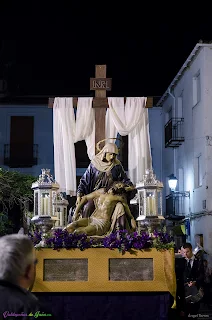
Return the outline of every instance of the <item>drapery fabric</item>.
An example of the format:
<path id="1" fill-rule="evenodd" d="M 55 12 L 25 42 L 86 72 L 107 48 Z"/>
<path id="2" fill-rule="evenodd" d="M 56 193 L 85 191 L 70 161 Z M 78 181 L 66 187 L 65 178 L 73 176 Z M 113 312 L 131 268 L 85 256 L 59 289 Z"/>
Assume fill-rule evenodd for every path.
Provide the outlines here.
<path id="1" fill-rule="evenodd" d="M 95 153 L 95 115 L 93 107 L 92 109 L 92 104 L 93 98 L 78 98 L 77 110 L 76 117 L 76 131 L 75 142 L 83 140 L 85 140 L 87 147 L 87 153 L 90 160 L 94 157 Z"/>
<path id="2" fill-rule="evenodd" d="M 95 119 L 94 110 L 92 107 L 92 102 L 93 98 L 78 98 L 78 103 L 77 107 L 76 118 L 73 106 L 73 98 L 55 98 L 53 110 L 53 122 L 54 154 L 55 179 L 59 183 L 61 191 L 72 195 L 76 195 L 76 161 L 74 143 L 78 141 L 85 140 L 87 147 L 87 151 L 90 161 L 95 154 Z M 124 103 L 124 98 L 108 98 L 109 107 L 106 113 L 106 138 L 115 138 L 118 132 L 122 136 L 128 135 L 128 174 L 131 180 L 134 184 L 142 180 L 146 170 L 152 168 L 152 164 L 150 142 L 149 132 L 148 109 L 145 107 L 147 99 L 144 97 L 126 98 L 126 103 Z"/>
<path id="3" fill-rule="evenodd" d="M 122 136 L 128 135 L 128 174 L 131 181 L 135 184 L 143 179 L 143 175 L 145 174 L 146 170 L 152 168 L 152 163 L 149 130 L 148 109 L 145 107 L 147 99 L 146 97 L 137 97 L 129 98 L 129 96 L 124 104 L 124 98 L 108 98 L 109 108 L 107 109 L 106 120 L 106 138 L 115 137 L 118 133 Z"/>
<path id="4" fill-rule="evenodd" d="M 95 122 L 94 111 L 92 108 L 92 98 L 78 98 L 77 110 L 76 115 L 76 121 L 73 105 L 73 98 L 54 98 L 53 115 L 53 128 L 54 150 L 54 158 L 55 180 L 59 183 L 61 192 L 65 192 L 72 195 L 76 195 L 76 160 L 74 143 L 78 141 L 85 140 L 87 147 L 87 152 L 90 159 L 95 155 Z"/>

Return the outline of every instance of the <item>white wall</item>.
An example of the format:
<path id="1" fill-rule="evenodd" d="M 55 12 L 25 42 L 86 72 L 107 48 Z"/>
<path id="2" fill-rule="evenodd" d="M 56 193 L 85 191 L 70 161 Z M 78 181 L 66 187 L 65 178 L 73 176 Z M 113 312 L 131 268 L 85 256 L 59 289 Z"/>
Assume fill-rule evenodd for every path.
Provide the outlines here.
<path id="1" fill-rule="evenodd" d="M 205 167 L 206 175 L 206 185 L 207 209 L 212 212 L 212 87 L 211 89 L 212 81 L 212 49 L 208 48 L 204 48 L 204 75 L 203 82 L 204 102 L 205 106 L 204 111 L 204 132 L 206 138 L 205 142 L 206 150 L 206 169 Z"/>
<path id="2" fill-rule="evenodd" d="M 203 212 L 203 200 L 206 200 L 207 210 L 212 212 L 212 120 L 212 92 L 211 88 L 212 78 L 212 50 L 207 47 L 203 47 L 199 52 L 172 91 L 173 94 L 176 98 L 176 111 L 173 107 L 173 117 L 177 117 L 179 104 L 178 97 L 183 96 L 183 100 L 184 133 L 185 141 L 180 147 L 175 149 L 175 151 L 171 148 L 164 148 L 163 177 L 163 181 L 166 181 L 166 177 L 173 172 L 179 180 L 179 169 L 183 170 L 184 176 L 184 190 L 178 191 L 190 191 L 190 198 L 184 198 L 184 205 L 186 216 L 197 214 Z M 194 237 L 196 233 L 204 235 L 204 248 L 212 254 L 211 238 L 212 220 L 211 216 L 191 219 L 191 238 L 188 238 L 194 247 Z M 194 90 L 193 83 L 193 79 L 200 71 L 201 96 L 200 100 L 195 106 L 193 99 Z M 201 155 L 202 185 L 198 187 L 195 182 L 195 177 L 197 158 Z M 166 122 L 166 113 L 170 107 L 175 105 L 172 97 L 168 97 L 163 104 L 164 126 Z M 211 137 L 211 146 L 208 145 L 206 136 Z M 175 173 L 174 170 L 174 162 L 175 164 Z"/>
<path id="3" fill-rule="evenodd" d="M 162 108 L 155 107 L 148 109 L 149 121 L 149 123 L 150 141 L 152 153 L 153 170 L 158 180 L 162 181 L 163 177 L 162 176 L 162 149 L 163 139 L 162 134 L 163 130 L 162 115 Z"/>

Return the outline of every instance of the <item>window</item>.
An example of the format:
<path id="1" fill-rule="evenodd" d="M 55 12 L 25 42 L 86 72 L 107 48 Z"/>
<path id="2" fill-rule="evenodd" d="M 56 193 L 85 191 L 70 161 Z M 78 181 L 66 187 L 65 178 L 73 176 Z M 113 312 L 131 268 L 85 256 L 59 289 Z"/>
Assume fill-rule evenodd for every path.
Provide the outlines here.
<path id="1" fill-rule="evenodd" d="M 200 155 L 196 157 L 194 163 L 194 179 L 195 179 L 194 183 L 194 187 L 197 188 L 201 186 L 202 186 L 202 155 Z"/>
<path id="2" fill-rule="evenodd" d="M 198 158 L 197 156 L 198 168 L 198 177 L 197 175 L 198 179 L 198 186 L 202 186 L 202 158 L 201 154 Z"/>
<path id="3" fill-rule="evenodd" d="M 193 78 L 193 106 L 194 106 L 200 101 L 201 95 L 200 77 L 200 72 L 198 72 Z"/>
<path id="4" fill-rule="evenodd" d="M 184 170 L 183 168 L 179 168 L 178 171 L 178 189 L 181 193 L 182 192 L 185 190 L 184 185 Z M 180 214 L 184 214 L 185 210 L 184 205 L 184 199 L 183 197 L 179 197 L 178 202 L 178 213 Z"/>
<path id="5" fill-rule="evenodd" d="M 30 167 L 34 165 L 33 155 L 34 141 L 34 116 L 11 116 L 10 133 L 9 157 L 9 163 L 8 163 L 10 167 Z"/>
<path id="6" fill-rule="evenodd" d="M 172 119 L 172 108 L 170 108 L 170 110 L 168 112 L 168 120 Z"/>
<path id="7" fill-rule="evenodd" d="M 177 118 L 183 118 L 183 95 L 181 94 L 182 95 L 178 97 L 177 102 Z"/>
<path id="8" fill-rule="evenodd" d="M 184 170 L 183 168 L 179 168 L 178 171 L 178 178 L 179 176 L 178 181 L 178 190 L 180 191 L 184 191 Z"/>
<path id="9" fill-rule="evenodd" d="M 167 123 L 171 118 L 172 120 L 172 108 L 171 106 L 165 114 L 165 123 Z"/>

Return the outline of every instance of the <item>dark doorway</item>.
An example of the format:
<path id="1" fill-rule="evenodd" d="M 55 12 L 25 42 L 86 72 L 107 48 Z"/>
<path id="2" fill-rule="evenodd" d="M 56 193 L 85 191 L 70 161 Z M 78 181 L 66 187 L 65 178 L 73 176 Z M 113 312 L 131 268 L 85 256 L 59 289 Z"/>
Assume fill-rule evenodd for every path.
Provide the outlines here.
<path id="1" fill-rule="evenodd" d="M 11 116 L 10 137 L 10 167 L 29 167 L 33 165 L 33 155 L 34 133 L 34 116 Z"/>

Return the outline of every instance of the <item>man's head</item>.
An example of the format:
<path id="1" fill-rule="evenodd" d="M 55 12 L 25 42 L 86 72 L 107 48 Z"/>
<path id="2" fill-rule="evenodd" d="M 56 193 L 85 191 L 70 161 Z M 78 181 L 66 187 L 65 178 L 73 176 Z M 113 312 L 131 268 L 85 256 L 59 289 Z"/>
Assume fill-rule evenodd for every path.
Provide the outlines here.
<path id="1" fill-rule="evenodd" d="M 193 255 L 192 249 L 192 245 L 189 243 L 185 243 L 183 247 L 184 251 L 184 254 L 185 258 L 190 259 L 191 259 L 191 258 Z"/>
<path id="2" fill-rule="evenodd" d="M 107 192 L 109 193 L 120 195 L 125 195 L 126 193 L 126 191 L 125 187 L 126 187 L 125 183 L 118 181 L 116 181 L 108 188 Z"/>
<path id="3" fill-rule="evenodd" d="M 36 273 L 36 264 L 37 260 L 36 260 L 34 247 L 32 242 L 27 236 L 19 234 L 14 234 L 10 235 L 0 237 L 0 257 L 1 255 L 0 264 L 0 279 L 8 281 L 18 285 L 26 289 L 32 286 L 34 282 Z"/>
<path id="4" fill-rule="evenodd" d="M 185 257 L 183 245 L 178 251 L 179 255 L 180 253 L 182 257 Z"/>

